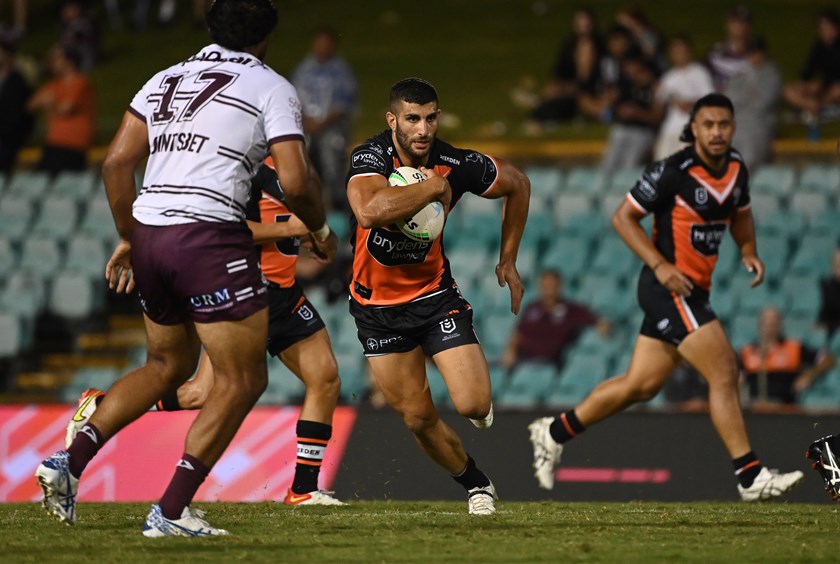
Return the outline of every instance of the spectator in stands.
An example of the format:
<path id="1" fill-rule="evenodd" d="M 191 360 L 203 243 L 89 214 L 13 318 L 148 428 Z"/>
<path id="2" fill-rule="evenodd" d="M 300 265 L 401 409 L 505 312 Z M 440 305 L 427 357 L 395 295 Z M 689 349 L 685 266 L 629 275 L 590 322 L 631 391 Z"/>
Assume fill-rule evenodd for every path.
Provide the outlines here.
<path id="1" fill-rule="evenodd" d="M 711 72 L 717 91 L 724 91 L 731 77 L 745 70 L 748 64 L 747 57 L 747 50 L 748 42 L 752 34 L 751 14 L 748 8 L 744 6 L 738 6 L 730 11 L 726 21 L 726 38 L 712 47 L 707 56 L 707 64 Z"/>
<path id="2" fill-rule="evenodd" d="M 750 397 L 756 407 L 768 404 L 795 404 L 798 394 L 810 387 L 814 382 L 834 365 L 836 359 L 829 353 L 815 350 L 796 340 L 786 338 L 783 332 L 783 319 L 780 310 L 769 306 L 760 313 L 758 328 L 759 334 L 757 342 L 744 346 L 739 353 Z"/>
<path id="3" fill-rule="evenodd" d="M 829 337 L 832 337 L 840 326 L 840 248 L 834 250 L 832 257 L 832 275 L 822 280 L 820 285 L 821 293 L 821 304 L 818 316 L 818 324 L 826 329 Z"/>
<path id="4" fill-rule="evenodd" d="M 776 132 L 777 112 L 782 93 L 782 76 L 778 67 L 768 56 L 766 42 L 762 37 L 757 36 L 750 39 L 747 59 L 749 64 L 745 70 L 731 78 L 725 92 L 733 102 L 737 116 L 737 127 L 733 142 L 734 147 L 739 151 L 750 169 L 770 161 L 772 144 Z"/>
<path id="5" fill-rule="evenodd" d="M 815 126 L 826 106 L 840 105 L 840 15 L 833 8 L 822 13 L 818 18 L 817 39 L 812 46 L 807 60 L 798 81 L 787 85 L 784 93 L 786 101 L 795 108 L 802 111 L 805 121 Z"/>
<path id="6" fill-rule="evenodd" d="M 64 0 L 61 12 L 61 21 L 60 44 L 78 53 L 80 58 L 79 67 L 83 72 L 88 72 L 93 68 L 99 57 L 99 33 L 98 26 L 89 12 L 85 0 Z"/>
<path id="7" fill-rule="evenodd" d="M 15 66 L 15 59 L 16 45 L 7 37 L 0 36 L 0 109 L 0 172 L 7 175 L 12 171 L 16 163 L 17 155 L 32 131 L 33 121 L 31 114 L 27 111 L 27 103 L 31 95 L 31 88 L 20 72 Z"/>
<path id="8" fill-rule="evenodd" d="M 3 28 L 3 33 L 7 34 L 7 38 L 11 40 L 16 41 L 23 37 L 25 33 L 27 24 L 28 0 L 10 0 L 12 11 L 12 22 L 10 26 L 4 23 L 0 24 L 0 28 Z M 7 3 L 2 2 L 0 6 Z"/>
<path id="9" fill-rule="evenodd" d="M 644 11 L 637 7 L 618 10 L 615 19 L 618 25 L 628 30 L 632 36 L 634 43 L 638 48 L 642 56 L 651 63 L 660 71 L 664 69 L 664 62 L 661 49 L 662 45 L 662 40 L 660 35 L 650 23 Z"/>
<path id="10" fill-rule="evenodd" d="M 543 125 L 569 120 L 577 114 L 578 97 L 582 91 L 593 89 L 599 73 L 599 63 L 604 52 L 603 42 L 596 29 L 596 21 L 594 13 L 587 9 L 579 9 L 574 12 L 572 20 L 572 35 L 563 43 L 554 66 L 552 79 L 544 88 L 541 99 L 531 114 L 531 122 L 528 127 L 535 132 Z"/>
<path id="11" fill-rule="evenodd" d="M 566 348 L 573 343 L 583 329 L 594 325 L 602 335 L 608 335 L 611 329 L 611 324 L 606 318 L 602 318 L 583 305 L 563 298 L 563 280 L 561 274 L 554 270 L 546 270 L 541 273 L 539 280 L 539 299 L 527 305 L 521 314 L 520 319 L 508 343 L 501 362 L 505 368 L 510 369 L 522 361 L 557 364 L 561 366 Z"/>
<path id="12" fill-rule="evenodd" d="M 662 77 L 656 89 L 656 102 L 666 107 L 666 114 L 659 131 L 654 149 L 654 160 L 661 160 L 681 149 L 685 144 L 679 140 L 685 125 L 690 120 L 690 111 L 694 103 L 703 96 L 714 91 L 711 75 L 706 67 L 694 60 L 691 40 L 686 36 L 675 36 L 669 44 L 669 56 L 672 66 Z"/>
<path id="13" fill-rule="evenodd" d="M 292 75 L 292 82 L 297 90 L 303 108 L 303 123 L 309 154 L 320 176 L 325 193 L 324 202 L 331 202 L 331 209 L 347 209 L 345 178 L 347 170 L 347 155 L 351 132 L 351 121 L 357 105 L 357 84 L 355 76 L 349 64 L 337 54 L 338 34 L 334 29 L 323 27 L 313 33 L 310 54 L 301 62 Z"/>
<path id="14" fill-rule="evenodd" d="M 639 56 L 631 56 L 624 59 L 621 64 L 621 75 L 615 99 L 605 98 L 606 106 L 602 112 L 610 116 L 612 123 L 608 135 L 606 150 L 602 160 L 601 167 L 605 174 L 610 175 L 619 170 L 640 166 L 649 158 L 655 139 L 657 129 L 665 113 L 664 106 L 655 102 L 654 93 L 657 82 L 657 77 L 650 63 Z"/>
<path id="15" fill-rule="evenodd" d="M 47 124 L 46 139 L 38 169 L 48 171 L 52 176 L 66 170 L 83 171 L 87 165 L 87 152 L 92 146 L 94 141 L 95 107 L 95 98 L 93 86 L 88 77 L 80 71 L 81 56 L 74 50 L 65 46 L 60 45 L 53 48 L 49 56 L 49 67 L 52 78 L 37 91 L 29 101 L 28 107 L 31 112 L 41 112 L 45 114 Z"/>
<path id="16" fill-rule="evenodd" d="M 626 28 L 619 26 L 614 26 L 607 35 L 606 48 L 598 63 L 597 79 L 589 83 L 582 90 L 578 98 L 579 111 L 586 117 L 608 123 L 613 118 L 609 108 L 618 96 L 622 62 L 629 57 L 642 57 L 641 52 L 634 42 L 632 35 Z"/>

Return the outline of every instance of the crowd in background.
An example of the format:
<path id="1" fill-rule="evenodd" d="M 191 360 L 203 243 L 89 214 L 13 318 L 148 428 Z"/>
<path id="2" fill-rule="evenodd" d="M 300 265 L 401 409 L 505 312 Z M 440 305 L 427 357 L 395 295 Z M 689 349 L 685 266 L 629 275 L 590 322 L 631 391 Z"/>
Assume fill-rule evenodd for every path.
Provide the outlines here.
<path id="1" fill-rule="evenodd" d="M 609 124 L 608 142 L 602 165 L 608 174 L 623 168 L 639 166 L 651 158 L 661 159 L 680 148 L 679 136 L 688 118 L 688 111 L 695 100 L 712 91 L 724 92 L 733 100 L 739 125 L 734 144 L 743 154 L 748 165 L 754 167 L 770 160 L 778 112 L 783 101 L 804 122 L 810 124 L 812 136 L 817 136 L 819 120 L 833 117 L 840 109 L 840 15 L 833 9 L 827 9 L 817 17 L 816 36 L 798 80 L 786 85 L 770 54 L 772 47 L 754 27 L 750 11 L 742 5 L 732 9 L 725 19 L 725 36 L 705 54 L 696 54 L 691 36 L 679 35 L 665 39 L 641 9 L 624 9 L 619 11 L 604 35 L 601 31 L 593 11 L 581 8 L 573 14 L 570 35 L 561 46 L 550 80 L 539 96 L 516 90 L 514 100 L 523 106 L 533 106 L 525 131 L 535 135 L 557 123 L 580 118 Z"/>

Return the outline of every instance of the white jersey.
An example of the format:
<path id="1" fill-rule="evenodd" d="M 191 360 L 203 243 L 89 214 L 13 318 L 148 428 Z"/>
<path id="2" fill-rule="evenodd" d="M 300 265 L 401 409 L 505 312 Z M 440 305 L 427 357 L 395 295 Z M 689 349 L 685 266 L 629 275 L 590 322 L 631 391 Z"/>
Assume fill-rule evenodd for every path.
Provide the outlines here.
<path id="1" fill-rule="evenodd" d="M 142 188 L 133 208 L 133 218 L 146 225 L 169 225 L 203 221 L 244 222 L 251 180 L 274 142 L 303 137 L 300 103 L 295 90 L 289 82 L 250 54 L 228 50 L 216 44 L 205 47 L 198 54 L 153 76 L 134 97 L 128 110 L 148 125 L 150 152 Z"/>

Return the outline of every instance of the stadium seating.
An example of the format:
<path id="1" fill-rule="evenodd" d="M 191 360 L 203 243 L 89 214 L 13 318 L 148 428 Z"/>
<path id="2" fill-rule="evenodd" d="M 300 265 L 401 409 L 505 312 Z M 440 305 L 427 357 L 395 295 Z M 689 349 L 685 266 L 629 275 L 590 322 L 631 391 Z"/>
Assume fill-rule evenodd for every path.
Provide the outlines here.
<path id="1" fill-rule="evenodd" d="M 22 245 L 21 252 L 21 259 L 19 265 L 20 269 L 30 271 L 39 276 L 48 278 L 58 271 L 62 267 L 64 256 L 56 240 L 50 237 L 38 236 L 34 236 L 25 240 Z"/>
<path id="2" fill-rule="evenodd" d="M 607 189 L 607 193 L 626 195 L 641 177 L 643 170 L 640 168 L 632 168 L 630 169 L 624 169 L 616 171 L 612 176 L 609 181 Z"/>
<path id="3" fill-rule="evenodd" d="M 8 239 L 12 241 L 20 241 L 29 230 L 34 212 L 34 205 L 29 200 L 13 195 L 6 194 L 0 200 L 0 236 Z"/>
<path id="4" fill-rule="evenodd" d="M 103 276 L 105 264 L 109 258 L 103 245 L 102 241 L 89 235 L 79 234 L 70 239 L 68 243 L 64 269 L 70 271 L 85 275 L 92 279 L 100 280 Z"/>
<path id="5" fill-rule="evenodd" d="M 40 213 L 32 228 L 32 233 L 41 234 L 61 240 L 70 236 L 75 230 L 79 212 L 77 202 L 69 197 L 61 196 L 47 197 L 41 206 Z"/>
<path id="6" fill-rule="evenodd" d="M 780 165 L 763 165 L 750 177 L 751 193 L 753 196 L 761 194 L 765 194 L 779 196 L 786 196 L 790 194 L 796 182 L 796 171 L 794 167 L 790 165 L 778 164 Z"/>
<path id="7" fill-rule="evenodd" d="M 776 212 L 781 208 L 780 204 L 779 197 L 772 193 L 766 194 L 761 193 L 751 194 L 751 206 L 752 212 L 755 217 L 757 222 L 760 222 L 771 215 Z"/>
<path id="8" fill-rule="evenodd" d="M 55 277 L 51 285 L 48 308 L 51 313 L 58 316 L 71 319 L 83 319 L 88 317 L 94 312 L 96 305 L 95 287 L 92 281 L 85 274 L 62 272 Z"/>
<path id="9" fill-rule="evenodd" d="M 591 251 L 586 238 L 569 235 L 562 235 L 554 238 L 542 256 L 541 267 L 545 269 L 555 269 L 561 272 L 565 277 L 574 277 L 584 272 L 591 258 Z"/>
<path id="10" fill-rule="evenodd" d="M 95 184 L 94 180 L 95 174 L 91 171 L 64 171 L 57 176 L 51 185 L 49 189 L 48 197 L 65 197 L 70 198 L 78 202 L 87 202 L 94 196 L 93 191 Z"/>
<path id="11" fill-rule="evenodd" d="M 840 167 L 833 165 L 809 164 L 803 166 L 799 180 L 797 190 L 817 192 L 836 195 L 840 189 Z"/>
<path id="12" fill-rule="evenodd" d="M 22 333 L 20 320 L 13 314 L 0 312 L 0 358 L 14 357 L 18 355 L 22 347 Z"/>
<path id="13" fill-rule="evenodd" d="M 833 207 L 829 195 L 822 192 L 810 192 L 798 191 L 791 196 L 789 204 L 790 208 L 801 213 L 811 220 L 824 211 Z"/>
<path id="14" fill-rule="evenodd" d="M 546 401 L 548 405 L 560 407 L 575 405 L 584 399 L 591 391 L 595 387 L 608 376 L 609 362 L 605 359 L 587 355 L 571 355 L 560 373 L 559 382 L 548 395 Z"/>
<path id="15" fill-rule="evenodd" d="M 17 266 L 17 254 L 11 243 L 8 239 L 0 237 L 0 280 L 3 280 L 15 270 Z"/>
<path id="16" fill-rule="evenodd" d="M 542 202 L 553 202 L 555 198 L 559 195 L 563 187 L 563 173 L 558 167 L 547 167 L 527 166 L 524 170 L 531 183 L 531 191 L 532 203 L 536 200 Z"/>
<path id="17" fill-rule="evenodd" d="M 604 188 L 606 184 L 606 178 L 602 170 L 597 167 L 574 167 L 569 172 L 566 179 L 566 183 L 564 191 L 569 194 L 580 194 L 595 195 L 601 192 Z"/>
<path id="18" fill-rule="evenodd" d="M 590 267 L 591 271 L 601 274 L 609 274 L 615 276 L 625 276 L 636 273 L 640 268 L 639 260 L 636 256 L 624 243 L 617 235 L 612 234 L 603 238 L 600 246 L 596 252 Z"/>
<path id="19" fill-rule="evenodd" d="M 21 197 L 33 202 L 38 200 L 45 195 L 48 190 L 50 183 L 50 177 L 46 172 L 38 171 L 16 171 L 8 183 L 6 193 Z"/>
<path id="20" fill-rule="evenodd" d="M 550 364 L 524 362 L 517 365 L 512 371 L 508 385 L 499 399 L 499 404 L 508 407 L 528 407 L 540 404 L 542 400 L 554 385 L 556 368 Z"/>

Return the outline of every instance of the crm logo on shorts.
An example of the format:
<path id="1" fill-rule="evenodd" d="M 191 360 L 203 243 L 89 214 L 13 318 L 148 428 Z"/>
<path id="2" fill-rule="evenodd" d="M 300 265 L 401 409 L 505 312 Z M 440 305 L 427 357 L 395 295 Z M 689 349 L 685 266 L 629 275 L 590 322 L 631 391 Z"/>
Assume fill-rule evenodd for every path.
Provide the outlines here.
<path id="1" fill-rule="evenodd" d="M 446 334 L 452 333 L 456 328 L 456 321 L 452 318 L 447 318 L 439 322 L 440 327 L 442 332 Z"/>
<path id="2" fill-rule="evenodd" d="M 218 308 L 218 307 L 231 301 L 231 297 L 228 288 L 224 288 L 211 293 L 198 295 L 189 297 L 191 306 L 198 309 L 210 308 L 211 311 Z"/>

